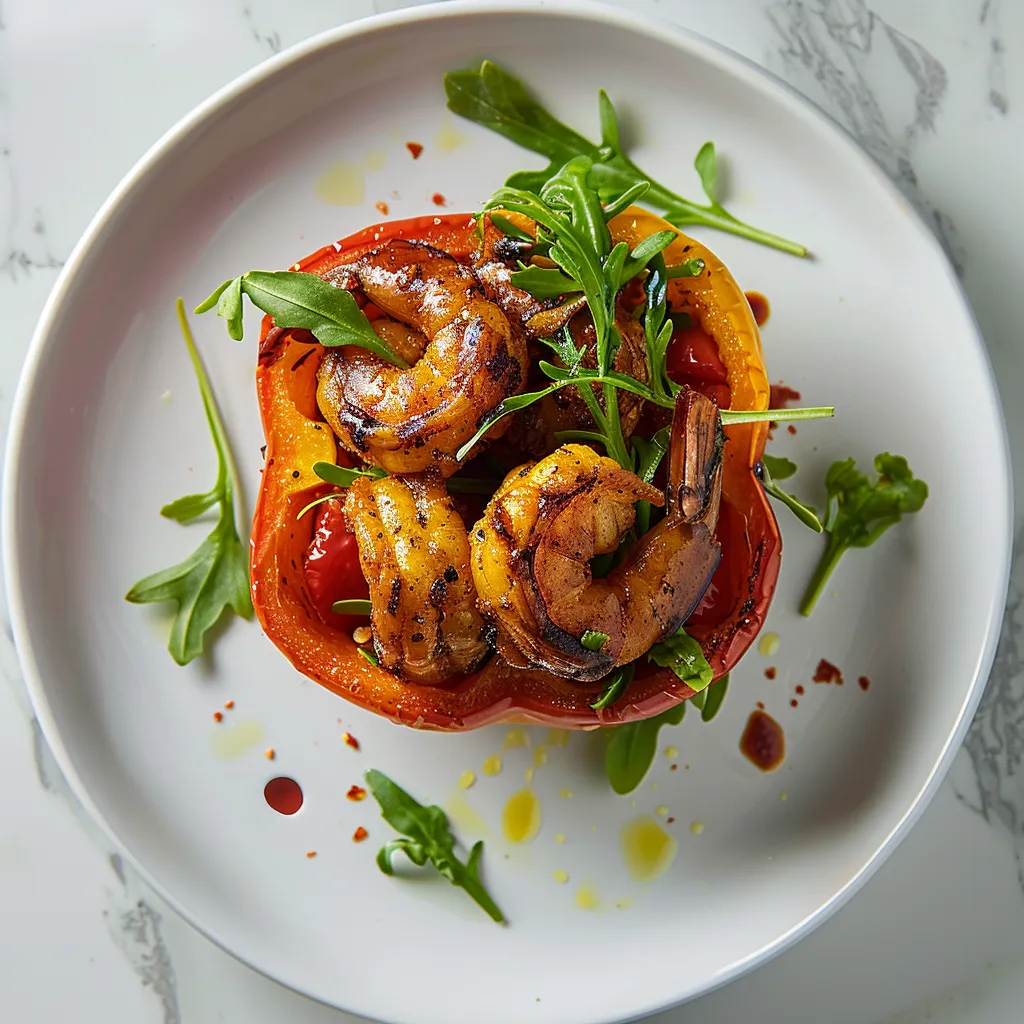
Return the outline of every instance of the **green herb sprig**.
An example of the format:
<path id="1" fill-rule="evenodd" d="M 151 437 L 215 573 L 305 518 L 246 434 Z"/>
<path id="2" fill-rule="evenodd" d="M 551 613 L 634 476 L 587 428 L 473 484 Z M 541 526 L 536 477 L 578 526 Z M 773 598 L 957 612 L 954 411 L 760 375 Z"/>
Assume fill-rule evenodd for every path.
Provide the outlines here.
<path id="1" fill-rule="evenodd" d="M 826 548 L 807 588 L 800 606 L 802 615 L 810 615 L 828 579 L 845 552 L 853 548 L 866 548 L 874 544 L 887 529 L 901 521 L 903 515 L 918 512 L 923 506 L 929 494 L 926 482 L 915 478 L 905 457 L 881 452 L 873 461 L 878 477 L 873 484 L 857 468 L 854 458 L 834 462 L 826 473 L 825 482 L 828 498 L 824 527 L 827 538 Z"/>
<path id="2" fill-rule="evenodd" d="M 508 187 L 538 193 L 555 172 L 576 157 L 589 157 L 588 181 L 614 214 L 639 199 L 662 211 L 669 222 L 679 226 L 696 224 L 716 228 L 798 256 L 807 255 L 805 246 L 740 221 L 720 203 L 717 158 L 713 142 L 704 143 L 694 161 L 707 201 L 702 204 L 688 200 L 651 178 L 628 157 L 622 144 L 616 110 L 604 90 L 599 91 L 599 109 L 602 139 L 598 146 L 553 116 L 541 105 L 522 82 L 493 62 L 484 60 L 479 68 L 447 72 L 444 82 L 449 110 L 504 136 L 524 148 L 548 157 L 549 165 L 541 171 L 518 171 L 507 180 Z"/>
<path id="3" fill-rule="evenodd" d="M 126 595 L 126 600 L 135 604 L 173 602 L 176 606 L 168 647 L 177 664 L 185 665 L 203 652 L 206 635 L 229 607 L 242 618 L 251 618 L 253 613 L 249 583 L 248 562 L 235 521 L 234 482 L 236 473 L 228 440 L 212 389 L 186 318 L 183 301 L 179 298 L 177 304 L 178 319 L 197 380 L 218 463 L 217 476 L 213 487 L 207 492 L 185 496 L 164 506 L 160 514 L 184 524 L 193 520 L 216 505 L 220 511 L 214 528 L 195 552 L 179 564 L 147 576 L 134 585 Z"/>
<path id="4" fill-rule="evenodd" d="M 823 526 L 813 508 L 803 503 L 793 495 L 778 487 L 777 481 L 787 479 L 797 472 L 798 466 L 789 459 L 764 454 L 761 461 L 761 478 L 765 492 L 789 508 L 799 521 L 817 533 L 823 532 Z"/>
<path id="5" fill-rule="evenodd" d="M 409 367 L 375 332 L 350 291 L 330 284 L 315 274 L 294 271 L 268 272 L 254 270 L 225 282 L 193 311 L 197 314 L 205 313 L 216 306 L 219 316 L 225 319 L 230 337 L 237 341 L 243 338 L 242 295 L 247 296 L 256 307 L 273 317 L 276 325 L 283 329 L 307 329 L 326 347 L 353 345 L 369 350 L 385 361 L 402 369 Z"/>
<path id="6" fill-rule="evenodd" d="M 472 848 L 465 864 L 460 861 L 454 851 L 455 840 L 444 811 L 436 805 L 424 806 L 384 774 L 375 769 L 369 769 L 363 774 L 371 793 L 380 805 L 382 817 L 403 837 L 390 840 L 381 848 L 377 856 L 377 863 L 381 871 L 389 876 L 394 874 L 394 854 L 401 851 L 417 866 L 423 866 L 429 861 L 437 871 L 454 885 L 460 887 L 497 923 L 505 923 L 503 914 L 480 881 L 479 868 L 484 843 L 479 840 Z"/>

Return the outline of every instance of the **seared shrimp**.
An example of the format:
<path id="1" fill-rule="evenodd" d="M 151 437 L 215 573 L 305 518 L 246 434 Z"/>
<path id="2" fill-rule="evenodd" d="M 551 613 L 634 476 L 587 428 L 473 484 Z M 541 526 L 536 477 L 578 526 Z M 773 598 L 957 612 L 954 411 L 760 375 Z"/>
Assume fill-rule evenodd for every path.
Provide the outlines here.
<path id="1" fill-rule="evenodd" d="M 480 422 L 506 398 L 523 390 L 527 365 L 526 343 L 518 324 L 512 326 L 497 305 L 486 299 L 473 273 L 447 254 L 419 242 L 394 240 L 335 270 L 332 278 L 355 285 L 392 319 L 374 321 L 375 331 L 414 364 L 406 371 L 391 365 L 364 349 L 346 346 L 328 351 L 318 371 L 318 407 L 347 449 L 395 474 L 417 472 L 433 466 L 446 476 L 457 470 L 456 450 L 473 436 Z M 499 437 L 509 424 L 499 420 L 488 436 Z"/>
<path id="2" fill-rule="evenodd" d="M 575 681 L 593 681 L 644 654 L 653 644 L 675 632 L 695 608 L 709 584 L 721 554 L 713 535 L 720 503 L 722 438 L 717 406 L 696 392 L 684 390 L 677 399 L 669 452 L 668 485 L 665 494 L 586 446 L 567 444 L 539 462 L 512 471 L 497 491 L 471 535 L 472 567 L 481 612 L 497 629 L 497 650 L 513 664 L 527 663 Z M 635 520 L 634 502 L 642 500 L 666 507 L 666 516 L 633 546 L 623 563 L 605 579 L 594 579 L 589 562 L 596 555 L 614 551 Z M 590 629 L 609 637 L 598 652 L 584 648 L 580 638 Z"/>
<path id="3" fill-rule="evenodd" d="M 356 479 L 348 489 L 344 516 L 357 541 L 361 568 L 369 586 L 372 608 L 371 621 L 375 648 L 381 666 L 409 680 L 430 685 L 442 684 L 451 677 L 471 672 L 490 652 L 483 637 L 484 623 L 475 606 L 476 593 L 469 563 L 470 552 L 465 525 L 449 498 L 442 478 L 434 474 L 406 478 Z"/>

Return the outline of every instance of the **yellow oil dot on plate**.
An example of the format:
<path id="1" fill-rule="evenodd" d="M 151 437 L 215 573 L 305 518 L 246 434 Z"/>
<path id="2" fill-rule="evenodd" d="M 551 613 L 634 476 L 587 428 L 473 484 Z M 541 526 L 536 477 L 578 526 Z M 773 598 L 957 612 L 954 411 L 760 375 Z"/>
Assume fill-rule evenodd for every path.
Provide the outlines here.
<path id="1" fill-rule="evenodd" d="M 435 146 L 442 152 L 449 152 L 468 142 L 468 137 L 456 129 L 450 115 L 446 114 L 443 119 L 441 127 L 435 137 Z"/>
<path id="2" fill-rule="evenodd" d="M 704 824 L 699 821 L 692 821 L 690 827 L 691 833 L 695 835 L 699 835 L 703 833 L 704 829 Z"/>
<path id="3" fill-rule="evenodd" d="M 461 830 L 477 836 L 489 836 L 490 830 L 486 821 L 466 799 L 461 792 L 456 791 L 449 796 L 444 805 L 444 809 L 451 821 L 455 823 Z"/>
<path id="4" fill-rule="evenodd" d="M 668 759 L 677 759 L 679 755 L 679 752 L 677 748 L 673 746 L 665 747 L 664 754 Z"/>
<path id="5" fill-rule="evenodd" d="M 599 897 L 595 889 L 591 886 L 585 884 L 579 888 L 576 894 L 575 901 L 577 907 L 584 910 L 595 910 L 599 905 Z"/>
<path id="6" fill-rule="evenodd" d="M 630 897 L 625 897 L 616 901 L 616 907 L 619 909 L 629 909 L 633 904 L 633 899 Z"/>
<path id="7" fill-rule="evenodd" d="M 788 800 L 788 793 L 784 791 L 779 793 L 779 797 L 780 801 L 784 801 Z"/>
<path id="8" fill-rule="evenodd" d="M 212 733 L 211 742 L 214 754 L 219 758 L 225 760 L 234 760 L 244 755 L 261 743 L 265 737 L 265 730 L 262 723 L 253 719 L 244 719 L 230 726 L 220 726 Z"/>
<path id="9" fill-rule="evenodd" d="M 318 177 L 315 187 L 316 194 L 325 204 L 337 206 L 352 206 L 361 205 L 365 199 L 365 184 L 364 171 L 361 165 L 347 161 L 335 161 Z"/>
<path id="10" fill-rule="evenodd" d="M 557 833 L 554 838 L 557 844 L 564 844 L 567 838 L 564 833 Z"/>
<path id="11" fill-rule="evenodd" d="M 531 784 L 533 780 L 535 772 L 535 768 L 531 766 L 526 769 L 525 774 L 525 779 L 527 784 Z"/>
<path id="12" fill-rule="evenodd" d="M 620 832 L 620 845 L 624 864 L 631 877 L 640 882 L 650 881 L 664 873 L 671 865 L 676 855 L 678 844 L 676 839 L 667 832 L 650 815 L 643 815 L 624 825 Z"/>
<path id="13" fill-rule="evenodd" d="M 554 872 L 555 881 L 561 884 L 567 883 L 569 879 L 568 873 L 565 870 L 559 869 Z"/>
<path id="14" fill-rule="evenodd" d="M 573 796 L 573 792 L 567 788 L 562 788 L 559 793 L 559 796 L 564 799 L 570 798 Z"/>
<path id="15" fill-rule="evenodd" d="M 458 783 L 459 788 L 463 790 L 470 788 L 476 782 L 476 774 L 471 770 L 467 770 L 462 772 L 459 778 Z"/>
<path id="16" fill-rule="evenodd" d="M 669 812 L 669 808 L 665 805 L 661 805 L 657 807 L 656 812 L 658 816 L 664 818 L 668 816 Z"/>
<path id="17" fill-rule="evenodd" d="M 505 752 L 512 749 L 530 747 L 530 738 L 525 729 L 519 728 L 508 730 L 503 744 L 502 751 Z"/>
<path id="18" fill-rule="evenodd" d="M 499 755 L 491 755 L 483 761 L 482 769 L 483 775 L 492 776 L 499 774 L 502 769 L 502 761 Z"/>
<path id="19" fill-rule="evenodd" d="M 571 733 L 567 730 L 552 728 L 548 730 L 546 737 L 546 745 L 553 747 L 568 747 Z"/>
<path id="20" fill-rule="evenodd" d="M 364 160 L 364 165 L 367 171 L 379 171 L 385 166 L 387 159 L 387 152 L 383 149 L 375 149 L 366 153 Z"/>
<path id="21" fill-rule="evenodd" d="M 760 654 L 766 657 L 773 657 L 777 652 L 780 645 L 780 639 L 778 634 L 774 632 L 765 632 L 760 638 L 758 642 L 758 650 Z"/>
<path id="22" fill-rule="evenodd" d="M 531 841 L 537 834 L 541 825 L 541 808 L 539 800 L 531 790 L 524 789 L 510 796 L 504 808 L 502 818 L 502 828 L 505 836 L 510 842 L 521 843 Z"/>

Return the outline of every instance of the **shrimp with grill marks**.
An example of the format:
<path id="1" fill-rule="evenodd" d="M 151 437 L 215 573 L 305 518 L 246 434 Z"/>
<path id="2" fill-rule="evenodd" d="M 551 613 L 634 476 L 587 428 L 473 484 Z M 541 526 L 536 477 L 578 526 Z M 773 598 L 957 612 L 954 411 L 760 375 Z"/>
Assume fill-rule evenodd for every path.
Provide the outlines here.
<path id="1" fill-rule="evenodd" d="M 345 504 L 345 518 L 357 541 L 361 568 L 369 587 L 372 607 L 371 620 L 375 648 L 381 667 L 412 681 L 429 685 L 441 684 L 454 676 L 471 672 L 490 652 L 484 638 L 484 623 L 475 606 L 476 592 L 469 564 L 470 552 L 465 524 L 448 496 L 442 477 L 432 473 L 405 478 L 357 479 L 349 486 Z"/>
<path id="2" fill-rule="evenodd" d="M 643 655 L 653 644 L 675 632 L 701 600 L 719 561 L 720 547 L 714 537 L 720 501 L 723 438 L 717 406 L 700 394 L 686 389 L 677 397 L 669 449 L 668 484 L 665 494 L 586 446 L 568 444 L 536 463 L 511 471 L 471 534 L 473 572 L 481 613 L 497 630 L 497 650 L 513 665 L 540 667 L 566 678 L 588 683 Z M 596 555 L 615 551 L 635 520 L 635 501 L 667 506 L 665 518 L 633 545 L 620 565 L 605 579 L 594 579 L 589 561 Z M 598 652 L 585 648 L 580 639 L 589 629 L 609 636 Z"/>
<path id="3" fill-rule="evenodd" d="M 503 399 L 522 391 L 527 371 L 526 341 L 518 321 L 512 325 L 498 306 L 486 298 L 474 274 L 448 254 L 418 242 L 395 239 L 332 271 L 330 279 L 346 287 L 358 287 L 386 316 L 373 322 L 374 330 L 412 365 L 406 371 L 389 364 L 365 349 L 348 346 L 328 350 L 318 372 L 317 403 L 323 415 L 347 449 L 392 473 L 412 473 L 434 467 L 447 477 L 459 467 L 455 454 Z M 486 436 L 494 439 L 509 427 L 503 419 Z"/>

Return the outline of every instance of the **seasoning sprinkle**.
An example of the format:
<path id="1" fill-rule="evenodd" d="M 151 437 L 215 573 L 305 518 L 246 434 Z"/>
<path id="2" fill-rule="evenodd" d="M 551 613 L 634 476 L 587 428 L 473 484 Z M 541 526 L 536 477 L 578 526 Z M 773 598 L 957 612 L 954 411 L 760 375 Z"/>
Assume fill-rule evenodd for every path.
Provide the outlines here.
<path id="1" fill-rule="evenodd" d="M 364 800 L 366 798 L 367 792 L 365 788 L 357 785 L 352 785 L 346 794 L 347 799 L 356 802 Z"/>
<path id="2" fill-rule="evenodd" d="M 274 748 L 267 748 L 264 755 L 266 759 L 271 760 L 275 759 L 276 753 Z"/>
<path id="3" fill-rule="evenodd" d="M 360 743 L 352 734 L 346 731 L 341 736 L 342 740 L 350 747 L 355 750 L 360 750 Z"/>
<path id="4" fill-rule="evenodd" d="M 213 718 L 215 722 L 220 723 L 223 719 L 223 714 L 219 711 L 213 713 Z"/>
<path id="5" fill-rule="evenodd" d="M 352 838 L 353 842 L 362 842 L 368 837 L 369 833 L 364 827 L 360 826 L 359 825 L 353 834 Z"/>
<path id="6" fill-rule="evenodd" d="M 226 709 L 233 709 L 235 705 L 234 700 L 228 700 L 224 702 L 223 707 Z"/>

